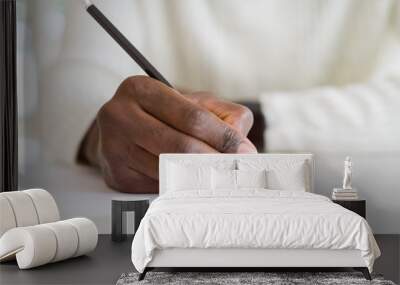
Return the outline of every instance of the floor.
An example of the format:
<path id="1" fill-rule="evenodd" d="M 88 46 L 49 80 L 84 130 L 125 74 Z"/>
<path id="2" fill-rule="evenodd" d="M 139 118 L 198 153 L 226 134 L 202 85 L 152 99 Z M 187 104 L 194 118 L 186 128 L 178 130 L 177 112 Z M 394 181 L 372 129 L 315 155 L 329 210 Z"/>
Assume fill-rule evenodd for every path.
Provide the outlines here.
<path id="1" fill-rule="evenodd" d="M 15 262 L 9 262 L 0 265 L 0 285 L 19 284 L 115 284 L 121 274 L 125 272 L 134 271 L 133 265 L 130 260 L 130 239 L 124 242 L 118 243 L 112 243 L 110 235 L 99 235 L 99 243 L 96 250 L 88 256 L 85 256 L 28 270 L 19 270 Z M 375 262 L 375 272 L 384 274 L 385 278 L 393 281 L 399 284 L 400 274 L 400 235 L 375 235 L 376 239 L 382 251 L 382 256 Z"/>
<path id="2" fill-rule="evenodd" d="M 133 271 L 134 268 L 130 260 L 130 248 L 131 242 L 127 241 L 119 243 L 111 242 L 111 235 L 100 235 L 98 245 L 95 251 L 87 256 L 83 256 L 72 259 L 59 262 L 28 270 L 19 270 L 15 262 L 0 264 L 0 285 L 19 284 L 111 284 L 115 284 L 121 274 L 125 272 Z"/>

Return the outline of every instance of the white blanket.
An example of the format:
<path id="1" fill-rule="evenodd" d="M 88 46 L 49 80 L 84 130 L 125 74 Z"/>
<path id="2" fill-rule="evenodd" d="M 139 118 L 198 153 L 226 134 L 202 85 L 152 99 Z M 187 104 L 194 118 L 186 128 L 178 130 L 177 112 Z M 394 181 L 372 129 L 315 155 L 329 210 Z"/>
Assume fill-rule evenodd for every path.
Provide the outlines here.
<path id="1" fill-rule="evenodd" d="M 142 221 L 134 238 L 132 246 L 132 261 L 136 269 L 141 273 L 152 258 L 155 249 L 176 248 L 262 248 L 341 249 L 359 249 L 367 267 L 372 271 L 374 260 L 379 256 L 380 252 L 368 223 L 360 216 L 332 202 L 324 196 L 304 192 L 249 189 L 244 191 L 223 192 L 217 196 L 202 194 L 200 197 L 196 191 L 171 192 L 161 196 L 154 201 Z"/>

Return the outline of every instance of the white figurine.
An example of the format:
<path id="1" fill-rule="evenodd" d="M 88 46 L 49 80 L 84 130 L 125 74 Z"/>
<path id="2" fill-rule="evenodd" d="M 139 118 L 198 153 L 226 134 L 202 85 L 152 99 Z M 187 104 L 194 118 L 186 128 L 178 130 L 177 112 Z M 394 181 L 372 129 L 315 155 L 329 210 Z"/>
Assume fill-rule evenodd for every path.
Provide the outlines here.
<path id="1" fill-rule="evenodd" d="M 352 188 L 352 164 L 351 157 L 349 156 L 347 156 L 345 161 L 344 164 L 344 172 L 343 185 L 343 189 L 346 190 L 351 190 Z"/>

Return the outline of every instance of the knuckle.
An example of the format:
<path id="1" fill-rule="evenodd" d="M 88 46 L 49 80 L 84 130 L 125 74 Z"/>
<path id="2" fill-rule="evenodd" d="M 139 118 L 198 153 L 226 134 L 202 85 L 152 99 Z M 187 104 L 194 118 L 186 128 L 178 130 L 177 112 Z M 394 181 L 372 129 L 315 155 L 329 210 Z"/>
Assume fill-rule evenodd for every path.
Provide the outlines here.
<path id="1" fill-rule="evenodd" d="M 235 152 L 242 141 L 242 139 L 235 130 L 227 126 L 226 126 L 223 132 L 222 140 L 221 142 L 220 151 L 228 153 L 233 152 Z"/>
<path id="2" fill-rule="evenodd" d="M 115 110 L 114 104 L 110 101 L 106 103 L 99 109 L 97 116 L 98 121 L 101 123 L 114 117 Z"/>
<path id="3" fill-rule="evenodd" d="M 130 76 L 125 79 L 122 83 L 123 85 L 127 85 L 131 87 L 135 87 L 136 86 L 141 85 L 146 82 L 146 81 L 148 78 L 147 76 L 141 75 L 133 75 L 135 76 Z"/>
<path id="4" fill-rule="evenodd" d="M 248 120 L 253 121 L 253 114 L 251 110 L 245 106 L 241 105 L 238 105 L 238 111 L 240 118 L 244 120 Z"/>
<path id="5" fill-rule="evenodd" d="M 191 130 L 196 131 L 203 126 L 207 119 L 209 115 L 206 111 L 200 108 L 191 107 L 187 112 L 184 117 L 185 120 Z"/>
<path id="6" fill-rule="evenodd" d="M 148 91 L 154 89 L 154 80 L 146 76 L 142 75 L 135 75 L 137 76 L 133 76 L 129 77 L 123 81 L 122 85 L 127 87 L 130 92 L 134 97 L 150 92 Z"/>
<path id="7" fill-rule="evenodd" d="M 241 106 L 242 109 L 240 115 L 240 119 L 243 121 L 247 122 L 251 125 L 253 124 L 254 120 L 254 116 L 252 111 L 246 107 L 245 106 Z"/>

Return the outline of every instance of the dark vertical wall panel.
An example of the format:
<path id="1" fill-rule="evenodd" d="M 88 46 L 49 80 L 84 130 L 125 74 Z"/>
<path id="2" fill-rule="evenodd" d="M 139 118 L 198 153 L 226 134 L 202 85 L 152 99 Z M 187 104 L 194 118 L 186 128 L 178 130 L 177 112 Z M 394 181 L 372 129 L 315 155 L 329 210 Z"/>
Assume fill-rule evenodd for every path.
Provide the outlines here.
<path id="1" fill-rule="evenodd" d="M 0 117 L 0 124 L 1 138 L 0 145 L 1 151 L 0 164 L 0 191 L 10 191 L 17 190 L 18 186 L 18 160 L 17 147 L 18 143 L 17 128 L 17 105 L 16 82 L 16 11 L 15 0 L 0 0 L 0 97 Z"/>

